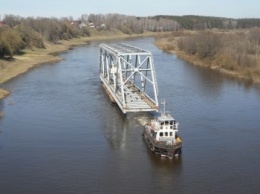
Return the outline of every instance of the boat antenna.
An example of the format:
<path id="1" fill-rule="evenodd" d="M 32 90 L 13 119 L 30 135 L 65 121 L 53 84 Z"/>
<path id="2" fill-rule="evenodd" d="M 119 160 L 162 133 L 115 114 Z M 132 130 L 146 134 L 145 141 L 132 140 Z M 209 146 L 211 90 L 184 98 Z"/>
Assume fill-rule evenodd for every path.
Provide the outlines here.
<path id="1" fill-rule="evenodd" d="M 166 105 L 165 97 L 163 101 L 161 98 L 161 103 L 163 106 L 163 113 L 165 116 L 165 103 Z"/>

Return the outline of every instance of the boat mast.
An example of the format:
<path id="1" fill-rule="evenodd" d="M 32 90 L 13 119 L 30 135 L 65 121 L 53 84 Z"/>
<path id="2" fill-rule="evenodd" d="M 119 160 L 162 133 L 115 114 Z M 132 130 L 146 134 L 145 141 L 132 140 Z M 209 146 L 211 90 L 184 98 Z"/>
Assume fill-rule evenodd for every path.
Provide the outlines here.
<path id="1" fill-rule="evenodd" d="M 163 113 L 161 113 L 165 115 L 165 103 L 166 105 L 165 97 L 163 101 L 161 98 L 161 103 L 163 106 Z"/>

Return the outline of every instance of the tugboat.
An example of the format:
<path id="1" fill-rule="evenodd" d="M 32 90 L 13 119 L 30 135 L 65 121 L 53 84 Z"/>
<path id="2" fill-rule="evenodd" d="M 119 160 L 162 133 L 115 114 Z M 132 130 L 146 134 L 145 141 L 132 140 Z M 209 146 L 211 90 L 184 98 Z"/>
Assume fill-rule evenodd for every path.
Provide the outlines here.
<path id="1" fill-rule="evenodd" d="M 180 137 L 177 132 L 178 132 L 178 123 L 169 113 L 165 114 L 165 101 L 161 103 L 164 105 L 164 111 L 160 113 L 153 119 L 147 124 L 145 125 L 143 135 L 144 139 L 151 151 L 163 157 L 167 157 L 172 159 L 174 156 L 178 156 L 181 154 L 182 142 L 181 138 Z"/>

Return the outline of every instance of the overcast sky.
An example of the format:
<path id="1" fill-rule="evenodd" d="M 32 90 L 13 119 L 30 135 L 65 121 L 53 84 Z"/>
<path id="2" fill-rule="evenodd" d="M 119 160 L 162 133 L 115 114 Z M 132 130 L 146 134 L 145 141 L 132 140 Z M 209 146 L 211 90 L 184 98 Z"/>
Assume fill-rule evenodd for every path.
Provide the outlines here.
<path id="1" fill-rule="evenodd" d="M 212 16 L 234 18 L 260 18 L 260 0 L 178 0 L 180 1 L 172 0 L 0 0 L 0 14 L 3 18 L 5 14 L 12 14 L 24 17 L 34 16 L 35 17 L 66 17 L 71 16 L 75 19 L 79 18 L 83 14 L 89 14 L 91 13 L 98 14 L 117 13 L 126 15 L 141 16 L 168 15 L 191 15 Z"/>

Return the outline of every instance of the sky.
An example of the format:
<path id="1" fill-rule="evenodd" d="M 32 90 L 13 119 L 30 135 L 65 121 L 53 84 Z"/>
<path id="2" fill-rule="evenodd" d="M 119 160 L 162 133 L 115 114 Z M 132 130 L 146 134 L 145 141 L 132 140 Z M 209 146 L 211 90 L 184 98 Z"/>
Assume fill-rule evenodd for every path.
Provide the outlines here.
<path id="1" fill-rule="evenodd" d="M 167 15 L 175 15 L 179 16 L 188 15 L 213 16 L 217 17 L 238 18 L 260 18 L 260 0 L 178 0 L 180 1 L 172 0 L 0 0 L 0 19 L 3 19 L 4 15 L 9 14 L 17 15 L 23 17 L 55 17 L 59 18 L 72 16 L 74 19 L 78 19 L 83 14 L 102 14 L 115 13 L 134 16 L 144 16 Z"/>

